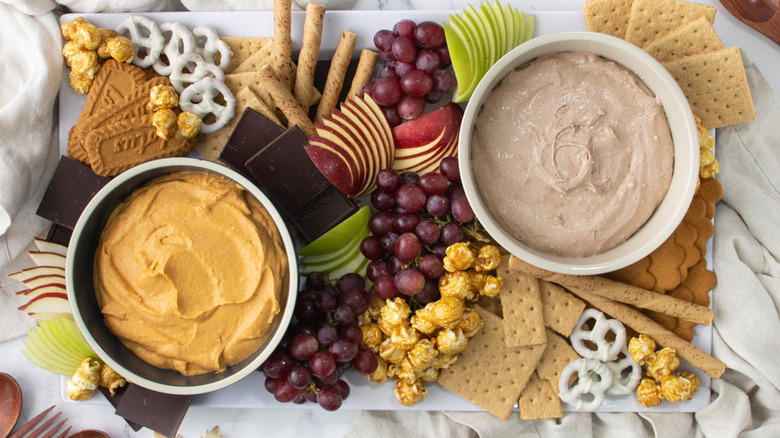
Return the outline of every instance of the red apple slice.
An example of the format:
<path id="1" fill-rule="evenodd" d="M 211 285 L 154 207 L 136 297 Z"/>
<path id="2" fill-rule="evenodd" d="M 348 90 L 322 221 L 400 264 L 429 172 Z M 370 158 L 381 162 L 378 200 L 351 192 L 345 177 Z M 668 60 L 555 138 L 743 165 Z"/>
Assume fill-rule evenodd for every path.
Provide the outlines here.
<path id="1" fill-rule="evenodd" d="M 318 133 L 324 141 L 320 146 L 328 148 L 342 156 L 351 171 L 353 183 L 356 191 L 359 191 L 366 172 L 366 163 L 360 152 L 351 146 L 354 142 L 349 133 L 341 126 L 335 126 L 317 125 Z"/>
<path id="2" fill-rule="evenodd" d="M 438 162 L 433 167 L 429 160 L 439 160 L 447 156 L 454 156 L 457 150 L 457 140 L 463 113 L 460 107 L 450 102 L 439 109 L 414 120 L 407 121 L 395 127 L 392 131 L 396 147 L 396 161 L 393 168 L 402 171 L 414 171 L 420 173 L 438 169 Z M 426 150 L 432 152 L 426 154 Z"/>
<path id="3" fill-rule="evenodd" d="M 366 181 L 366 186 L 363 193 L 369 193 L 375 188 L 376 176 L 380 170 L 391 167 L 393 162 L 395 149 L 389 125 L 382 110 L 373 100 L 368 94 L 364 98 L 354 97 L 342 103 L 342 109 L 362 121 L 369 129 L 376 141 L 372 145 L 378 161 L 376 168 L 377 172 Z"/>
<path id="4" fill-rule="evenodd" d="M 346 141 L 343 146 L 355 152 L 362 171 L 361 183 L 371 174 L 373 170 L 374 162 L 373 157 L 367 147 L 360 147 L 370 144 L 370 139 L 362 132 L 353 119 L 353 116 L 345 113 L 337 109 L 333 109 L 330 115 L 327 119 L 323 116 L 323 123 L 330 128 L 346 132 L 348 135 L 344 137 Z M 360 190 L 363 188 L 361 184 Z"/>
<path id="5" fill-rule="evenodd" d="M 371 118 L 364 114 L 362 110 L 354 103 L 354 100 L 348 100 L 342 103 L 342 108 L 343 112 L 354 120 L 354 124 L 361 132 L 365 140 L 366 150 L 371 156 L 371 161 L 370 172 L 366 175 L 361 192 L 366 193 L 374 190 L 376 180 L 376 176 L 380 170 L 387 166 L 387 162 L 384 144 L 384 140 L 377 131 Z"/>
<path id="6" fill-rule="evenodd" d="M 353 177 L 349 162 L 345 160 L 343 156 L 324 146 L 327 141 L 320 137 L 309 137 L 309 144 L 304 146 L 304 148 L 314 164 L 327 180 L 340 191 L 344 193 L 348 196 L 353 196 L 357 191 L 356 187 L 357 183 Z"/>
<path id="7" fill-rule="evenodd" d="M 9 275 L 9 277 L 21 282 L 35 277 L 46 276 L 62 276 L 64 279 L 65 272 L 64 268 L 51 266 L 35 266 L 37 267 L 27 268 L 15 273 Z"/>
<path id="8" fill-rule="evenodd" d="M 56 253 L 65 256 L 67 252 L 67 247 L 63 245 L 35 237 L 34 242 L 39 251 Z"/>
<path id="9" fill-rule="evenodd" d="M 26 298 L 31 301 L 33 299 L 41 295 L 48 293 L 59 293 L 67 295 L 67 291 L 64 284 L 45 284 L 37 287 L 17 292 L 17 294 Z"/>
<path id="10" fill-rule="evenodd" d="M 64 288 L 65 284 L 64 271 L 63 274 L 46 275 L 42 275 L 31 277 L 27 279 L 23 280 L 23 282 L 27 287 L 31 289 L 42 286 L 51 284 L 55 284 L 60 286 Z"/>
<path id="11" fill-rule="evenodd" d="M 53 252 L 39 251 L 30 251 L 29 254 L 32 259 L 37 266 L 49 266 L 65 268 L 65 255 Z"/>
<path id="12" fill-rule="evenodd" d="M 50 292 L 39 295 L 17 309 L 27 312 L 31 315 L 37 313 L 70 313 L 71 311 L 69 302 L 65 293 L 55 292 Z"/>

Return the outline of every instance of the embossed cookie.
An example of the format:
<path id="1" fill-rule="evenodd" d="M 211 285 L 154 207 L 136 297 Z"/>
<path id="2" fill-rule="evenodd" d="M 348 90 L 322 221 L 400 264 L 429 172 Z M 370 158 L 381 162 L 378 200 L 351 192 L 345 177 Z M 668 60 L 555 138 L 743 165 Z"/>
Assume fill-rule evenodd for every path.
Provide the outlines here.
<path id="1" fill-rule="evenodd" d="M 148 114 L 143 116 L 116 122 L 97 129 L 88 134 L 84 144 L 92 168 L 95 173 L 102 176 L 113 176 L 144 162 L 156 159 L 181 155 L 191 151 L 196 143 L 195 139 L 174 138 L 166 141 L 156 135 L 156 129 L 152 124 L 152 115 Z"/>
<path id="2" fill-rule="evenodd" d="M 87 101 L 77 122 L 69 133 L 68 148 L 68 157 L 88 164 L 88 158 L 83 146 L 83 138 L 86 134 L 83 130 L 83 121 L 93 115 L 100 112 L 106 108 L 124 100 L 135 88 L 146 81 L 146 76 L 142 70 L 132 65 L 125 63 L 120 63 L 110 58 L 103 64 L 98 72 L 87 96 Z"/>

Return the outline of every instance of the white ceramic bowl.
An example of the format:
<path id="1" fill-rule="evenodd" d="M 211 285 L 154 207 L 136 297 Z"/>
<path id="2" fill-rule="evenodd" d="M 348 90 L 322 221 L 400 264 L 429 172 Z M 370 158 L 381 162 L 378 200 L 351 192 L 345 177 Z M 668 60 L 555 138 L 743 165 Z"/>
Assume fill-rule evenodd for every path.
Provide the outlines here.
<path id="1" fill-rule="evenodd" d="M 75 321 L 91 347 L 102 360 L 126 379 L 151 390 L 172 394 L 200 394 L 220 389 L 238 381 L 257 369 L 273 351 L 281 340 L 290 322 L 295 304 L 298 285 L 297 262 L 291 236 L 275 206 L 254 184 L 238 173 L 222 165 L 197 159 L 180 157 L 155 160 L 135 167 L 114 178 L 94 196 L 81 215 L 74 229 L 68 249 L 66 261 L 66 280 L 68 295 Z M 277 227 L 282 238 L 288 261 L 288 288 L 282 291 L 280 302 L 280 312 L 272 332 L 262 345 L 246 358 L 223 371 L 190 376 L 185 376 L 174 370 L 162 369 L 145 362 L 133 353 L 107 329 L 96 299 L 93 281 L 93 268 L 96 249 L 105 224 L 112 211 L 135 189 L 162 176 L 182 171 L 193 171 L 213 173 L 223 176 L 237 183 L 255 197 L 266 209 Z"/>
<path id="2" fill-rule="evenodd" d="M 672 233 L 683 219 L 693 197 L 699 172 L 699 147 L 697 130 L 689 104 L 677 83 L 661 64 L 641 49 L 625 41 L 608 35 L 588 32 L 564 32 L 540 36 L 520 45 L 501 58 L 486 74 L 476 88 L 467 106 L 460 129 L 459 164 L 464 190 L 479 221 L 495 240 L 514 255 L 533 265 L 555 272 L 567 274 L 598 274 L 617 270 L 638 261 L 660 246 Z M 647 222 L 624 242 L 613 248 L 597 255 L 582 257 L 568 257 L 552 255 L 527 246 L 503 229 L 486 208 L 479 195 L 471 168 L 471 143 L 473 126 L 485 100 L 504 77 L 518 67 L 542 55 L 566 51 L 589 51 L 620 64 L 636 74 L 661 101 L 669 123 L 674 146 L 674 163 L 672 180 L 666 195 Z"/>

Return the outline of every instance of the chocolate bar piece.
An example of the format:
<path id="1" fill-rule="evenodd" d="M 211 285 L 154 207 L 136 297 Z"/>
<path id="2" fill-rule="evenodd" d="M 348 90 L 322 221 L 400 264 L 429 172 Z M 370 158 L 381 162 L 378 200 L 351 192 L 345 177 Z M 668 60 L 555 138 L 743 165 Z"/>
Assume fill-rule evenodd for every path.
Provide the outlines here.
<path id="1" fill-rule="evenodd" d="M 356 212 L 358 208 L 354 201 L 331 185 L 314 199 L 308 203 L 306 207 L 296 213 L 291 219 L 301 233 L 303 238 L 307 241 L 311 242 Z"/>
<path id="2" fill-rule="evenodd" d="M 72 230 L 64 227 L 53 222 L 47 234 L 46 240 L 50 242 L 57 243 L 67 247 L 69 244 L 70 239 L 72 235 Z"/>
<path id="3" fill-rule="evenodd" d="M 248 159 L 283 133 L 285 130 L 250 108 L 246 108 L 220 155 L 220 160 L 246 177 L 251 179 L 251 175 L 245 165 Z"/>
<path id="4" fill-rule="evenodd" d="M 129 383 L 123 387 L 117 389 L 114 395 L 112 395 L 107 387 L 103 386 L 98 386 L 99 392 L 104 395 L 111 405 L 116 409 L 124 394 L 124 392 L 128 386 L 133 385 L 132 383 Z M 131 428 L 135 431 L 140 430 L 143 426 L 137 423 L 127 420 L 125 420 Z"/>
<path id="5" fill-rule="evenodd" d="M 176 395 L 157 392 L 129 383 L 116 407 L 116 414 L 128 421 L 141 425 L 168 437 L 175 436 L 192 401 L 194 395 Z"/>
<path id="6" fill-rule="evenodd" d="M 307 143 L 306 137 L 298 127 L 295 126 L 282 134 L 246 161 L 246 167 L 252 175 L 260 188 L 273 199 L 282 213 L 289 217 L 293 216 L 302 209 L 315 197 L 331 186 L 307 155 L 304 148 Z"/>
<path id="7" fill-rule="evenodd" d="M 53 176 L 45 192 L 36 214 L 68 229 L 72 230 L 85 207 L 94 196 L 111 178 L 97 176 L 91 168 L 67 157 L 63 156 L 60 160 Z"/>

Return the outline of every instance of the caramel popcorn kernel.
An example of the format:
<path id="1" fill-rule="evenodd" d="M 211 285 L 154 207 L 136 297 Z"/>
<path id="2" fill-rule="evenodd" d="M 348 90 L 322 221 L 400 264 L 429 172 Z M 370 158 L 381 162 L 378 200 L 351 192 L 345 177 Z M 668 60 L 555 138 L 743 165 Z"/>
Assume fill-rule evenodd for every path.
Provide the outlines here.
<path id="1" fill-rule="evenodd" d="M 380 344 L 383 340 L 383 334 L 381 330 L 377 324 L 373 323 L 367 323 L 359 326 L 361 330 L 363 335 L 363 339 L 362 343 L 367 347 L 373 351 L 374 353 L 378 353 Z"/>
<path id="2" fill-rule="evenodd" d="M 379 356 L 389 362 L 395 364 L 399 364 L 406 356 L 406 350 L 402 348 L 398 345 L 393 343 L 390 338 L 386 338 L 380 345 L 379 350 Z"/>
<path id="3" fill-rule="evenodd" d="M 63 46 L 62 53 L 66 61 L 67 66 L 71 67 L 73 57 L 80 53 L 85 51 L 84 49 L 80 48 L 72 41 L 67 41 Z"/>
<path id="4" fill-rule="evenodd" d="M 408 319 L 411 311 L 408 305 L 404 299 L 400 297 L 397 297 L 393 300 L 387 299 L 384 306 L 381 308 L 380 317 L 378 321 L 380 327 L 388 336 L 392 331 L 392 329 Z"/>
<path id="5" fill-rule="evenodd" d="M 645 369 L 648 375 L 649 376 L 659 382 L 664 377 L 672 374 L 679 365 L 679 359 L 676 355 L 676 352 L 673 348 L 665 347 L 649 356 L 645 359 Z"/>
<path id="6" fill-rule="evenodd" d="M 445 296 L 436 301 L 431 311 L 433 321 L 443 328 L 451 328 L 455 327 L 463 315 L 465 307 L 463 300 L 453 297 L 447 297 Z"/>
<path id="7" fill-rule="evenodd" d="M 385 304 L 384 300 L 375 295 L 371 295 L 368 310 L 369 315 L 373 321 L 378 320 L 381 314 L 381 310 Z"/>
<path id="8" fill-rule="evenodd" d="M 146 108 L 151 111 L 157 111 L 163 109 L 172 109 L 178 106 L 179 101 L 179 97 L 173 86 L 161 84 L 153 87 L 150 92 L 150 98 Z"/>
<path id="9" fill-rule="evenodd" d="M 100 379 L 99 372 L 101 363 L 88 357 L 84 357 L 72 378 L 67 381 L 66 392 L 69 398 L 75 401 L 83 401 L 89 399 L 97 388 Z"/>
<path id="10" fill-rule="evenodd" d="M 469 276 L 470 283 L 470 292 L 474 294 L 479 294 L 483 287 L 484 287 L 487 274 L 475 271 L 476 270 L 469 270 L 465 272 L 467 272 Z"/>
<path id="11" fill-rule="evenodd" d="M 377 357 L 377 366 L 373 373 L 364 375 L 368 380 L 374 383 L 381 383 L 385 382 L 388 378 L 388 366 L 387 361 L 380 357 Z"/>
<path id="12" fill-rule="evenodd" d="M 180 113 L 177 119 L 178 134 L 185 138 L 193 138 L 198 134 L 201 124 L 201 119 L 193 113 L 185 111 Z"/>
<path id="13" fill-rule="evenodd" d="M 97 27 L 86 21 L 77 25 L 71 39 L 80 47 L 90 51 L 96 50 L 102 42 L 102 37 L 101 33 Z"/>
<path id="14" fill-rule="evenodd" d="M 423 370 L 429 367 L 438 353 L 439 353 L 436 348 L 437 343 L 437 339 L 420 339 L 408 353 L 408 360 L 415 369 Z"/>
<path id="15" fill-rule="evenodd" d="M 108 389 L 111 395 L 115 395 L 116 389 L 125 386 L 127 382 L 125 378 L 124 378 L 106 364 L 103 364 L 100 369 L 99 376 L 99 386 L 102 386 Z"/>
<path id="16" fill-rule="evenodd" d="M 152 117 L 152 125 L 157 128 L 156 135 L 164 140 L 170 140 L 175 136 L 176 130 L 175 126 L 176 122 L 176 115 L 171 109 L 167 109 L 156 110 Z"/>
<path id="17" fill-rule="evenodd" d="M 71 87 L 79 94 L 83 95 L 88 93 L 91 86 L 94 80 L 88 76 L 79 74 L 71 70 L 69 74 L 69 79 Z"/>
<path id="18" fill-rule="evenodd" d="M 440 354 L 436 355 L 433 360 L 431 364 L 431 368 L 442 369 L 446 369 L 457 361 L 458 357 L 457 355 L 452 355 L 444 354 Z"/>
<path id="19" fill-rule="evenodd" d="M 116 36 L 105 41 L 106 50 L 110 57 L 119 62 L 129 63 L 133 61 L 134 53 L 132 42 L 128 38 L 121 36 Z"/>
<path id="20" fill-rule="evenodd" d="M 471 282 L 469 276 L 466 271 L 456 271 L 452 272 L 445 272 L 439 279 L 439 290 L 442 297 L 446 296 L 453 297 L 460 299 L 473 299 L 474 295 L 470 290 Z"/>
<path id="21" fill-rule="evenodd" d="M 682 372 L 675 376 L 670 375 L 662 377 L 660 384 L 661 393 L 663 397 L 672 402 L 677 402 L 690 400 L 697 391 L 699 386 L 698 378 L 691 373 Z"/>
<path id="22" fill-rule="evenodd" d="M 78 17 L 70 22 L 66 22 L 61 25 L 62 36 L 66 39 L 71 40 L 74 38 L 75 33 L 78 26 L 85 23 L 90 23 L 83 17 Z"/>
<path id="23" fill-rule="evenodd" d="M 86 76 L 93 79 L 100 67 L 97 60 L 97 55 L 92 51 L 81 50 L 76 53 L 72 54 L 70 58 L 70 64 L 72 71 L 78 74 Z"/>
<path id="24" fill-rule="evenodd" d="M 469 340 L 461 328 L 456 327 L 453 329 L 443 329 L 437 334 L 436 341 L 437 350 L 443 354 L 454 355 L 459 353 L 465 349 Z"/>
<path id="25" fill-rule="evenodd" d="M 404 380 L 399 380 L 394 390 L 394 394 L 401 404 L 405 406 L 412 406 L 427 395 L 427 391 L 424 387 L 421 381 L 408 382 Z"/>
<path id="26" fill-rule="evenodd" d="M 628 352 L 632 355 L 634 363 L 641 365 L 644 365 L 646 358 L 650 355 L 654 353 L 656 346 L 654 340 L 643 334 L 641 334 L 637 337 L 632 337 L 628 344 Z"/>
<path id="27" fill-rule="evenodd" d="M 636 389 L 637 399 L 639 403 L 646 407 L 652 407 L 660 405 L 662 401 L 661 389 L 660 388 L 653 379 L 647 378 L 643 378 L 640 382 Z"/>
<path id="28" fill-rule="evenodd" d="M 422 381 L 427 382 L 436 382 L 440 373 L 440 369 L 438 368 L 428 367 L 423 373 L 420 377 Z"/>
<path id="29" fill-rule="evenodd" d="M 501 256 L 497 247 L 493 245 L 485 245 L 478 250 L 478 251 L 475 263 L 475 270 L 479 272 L 485 272 L 495 270 L 499 265 Z"/>
<path id="30" fill-rule="evenodd" d="M 499 277 L 488 275 L 485 279 L 485 283 L 483 287 L 480 291 L 480 294 L 487 297 L 495 297 L 500 291 L 503 284 L 503 279 Z"/>
<path id="31" fill-rule="evenodd" d="M 467 242 L 458 242 L 447 247 L 446 251 L 446 255 L 443 260 L 443 263 L 445 270 L 450 272 L 461 271 L 474 267 L 476 255 Z"/>
<path id="32" fill-rule="evenodd" d="M 390 335 L 390 341 L 399 348 L 408 351 L 421 339 L 421 335 L 416 329 L 412 327 L 408 321 L 403 321 L 403 323 L 395 327 Z"/>
<path id="33" fill-rule="evenodd" d="M 472 309 L 465 309 L 462 317 L 460 321 L 458 322 L 457 327 L 461 329 L 466 337 L 469 338 L 473 336 L 479 332 L 483 326 L 483 322 L 481 318 L 477 312 Z"/>
<path id="34" fill-rule="evenodd" d="M 424 334 L 429 335 L 433 334 L 438 328 L 438 327 L 433 321 L 431 317 L 430 312 L 419 312 L 424 309 L 419 309 L 417 313 L 410 318 L 410 322 L 412 327 L 418 331 Z"/>

